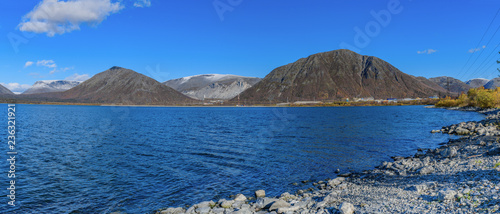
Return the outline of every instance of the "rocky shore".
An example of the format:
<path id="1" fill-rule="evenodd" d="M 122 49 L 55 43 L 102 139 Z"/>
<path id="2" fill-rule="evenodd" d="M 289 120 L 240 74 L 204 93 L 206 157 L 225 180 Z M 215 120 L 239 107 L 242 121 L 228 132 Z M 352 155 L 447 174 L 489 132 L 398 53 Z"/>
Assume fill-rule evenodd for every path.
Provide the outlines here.
<path id="1" fill-rule="evenodd" d="M 243 214 L 250 213 L 383 213 L 500 213 L 500 131 L 498 127 L 500 115 L 500 111 L 495 109 L 481 109 L 469 108 L 460 110 L 477 111 L 487 115 L 485 120 L 476 122 L 463 122 L 432 131 L 437 134 L 448 134 L 463 135 L 460 139 L 451 140 L 440 148 L 420 150 L 412 157 L 393 157 L 394 161 L 384 162 L 373 170 L 356 173 L 343 174 L 334 179 L 314 183 L 315 189 L 299 190 L 296 194 L 284 193 L 278 198 L 265 197 L 265 190 L 256 191 L 254 196 L 246 196 L 239 194 L 233 198 L 202 202 L 186 208 L 181 207 L 164 209 L 156 212 L 163 214 L 199 213 L 204 214 L 212 213 L 216 214 L 235 213 Z"/>

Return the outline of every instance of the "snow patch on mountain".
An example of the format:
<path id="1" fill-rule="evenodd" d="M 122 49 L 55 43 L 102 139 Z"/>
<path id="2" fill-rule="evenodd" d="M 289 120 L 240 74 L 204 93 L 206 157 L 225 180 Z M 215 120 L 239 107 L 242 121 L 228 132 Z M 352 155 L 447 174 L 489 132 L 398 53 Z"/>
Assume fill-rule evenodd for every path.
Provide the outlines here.
<path id="1" fill-rule="evenodd" d="M 65 91 L 70 89 L 76 86 L 82 82 L 82 81 L 57 80 L 42 80 L 34 83 L 34 85 L 23 93 L 24 94 L 34 94 L 41 93 L 58 92 Z"/>
<path id="2" fill-rule="evenodd" d="M 206 99 L 231 99 L 235 97 L 243 91 L 251 87 L 258 82 L 261 78 L 238 76 L 239 75 L 223 74 L 205 74 L 201 75 L 195 75 L 167 81 L 164 84 L 192 98 L 201 100 Z"/>

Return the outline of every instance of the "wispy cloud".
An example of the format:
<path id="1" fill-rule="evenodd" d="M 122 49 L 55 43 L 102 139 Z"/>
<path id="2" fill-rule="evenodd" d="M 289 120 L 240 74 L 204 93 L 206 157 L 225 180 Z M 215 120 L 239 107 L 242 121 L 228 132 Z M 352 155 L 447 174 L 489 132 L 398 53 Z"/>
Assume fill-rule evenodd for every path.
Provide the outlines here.
<path id="1" fill-rule="evenodd" d="M 437 52 L 437 50 L 433 49 L 426 49 L 428 50 L 418 51 L 417 50 L 417 54 L 431 54 Z"/>
<path id="2" fill-rule="evenodd" d="M 109 0 L 72 0 L 68 1 L 50 0 L 43 0 L 30 12 L 24 16 L 22 21 L 17 27 L 22 31 L 38 33 L 46 33 L 50 38 L 56 34 L 63 34 L 75 30 L 79 30 L 82 23 L 86 23 L 90 25 L 96 25 L 102 22 L 106 17 L 123 9 L 123 6 L 118 2 L 113 3 Z"/>
<path id="3" fill-rule="evenodd" d="M 73 69 L 73 67 L 69 67 L 59 68 L 58 70 L 58 67 L 54 60 L 39 60 L 35 63 L 32 61 L 26 61 L 24 68 L 34 65 L 41 67 L 51 68 L 50 74 L 53 74 L 57 72 L 65 72 L 65 71 Z M 32 76 L 41 76 L 37 73 L 32 73 L 36 75 L 33 75 L 29 74 Z"/>
<path id="4" fill-rule="evenodd" d="M 31 87 L 32 86 L 27 84 L 11 83 L 0 83 L 2 85 L 9 89 L 11 91 L 15 93 L 21 93 L 25 91 Z"/>
<path id="5" fill-rule="evenodd" d="M 30 66 L 34 64 L 35 63 L 31 61 L 27 61 L 24 66 L 25 68 Z"/>
<path id="6" fill-rule="evenodd" d="M 78 81 L 84 81 L 90 78 L 91 77 L 87 74 L 84 74 L 80 75 L 77 73 L 74 74 L 66 78 L 65 79 L 65 80 Z"/>
<path id="7" fill-rule="evenodd" d="M 36 64 L 38 66 L 46 67 L 48 68 L 52 68 L 52 71 L 51 69 L 50 74 L 52 74 L 56 72 L 57 70 L 57 66 L 53 60 L 38 60 Z"/>
<path id="8" fill-rule="evenodd" d="M 134 7 L 139 7 L 141 8 L 146 7 L 150 7 L 151 5 L 151 0 L 138 0 L 134 3 Z"/>
<path id="9" fill-rule="evenodd" d="M 56 68 L 57 66 L 53 60 L 38 60 L 36 64 L 38 66 L 42 66 L 50 68 Z"/>
<path id="10" fill-rule="evenodd" d="M 486 47 L 484 44 L 483 46 L 476 48 L 472 48 L 468 50 L 468 53 L 472 53 L 477 52 L 481 50 L 486 48 Z"/>

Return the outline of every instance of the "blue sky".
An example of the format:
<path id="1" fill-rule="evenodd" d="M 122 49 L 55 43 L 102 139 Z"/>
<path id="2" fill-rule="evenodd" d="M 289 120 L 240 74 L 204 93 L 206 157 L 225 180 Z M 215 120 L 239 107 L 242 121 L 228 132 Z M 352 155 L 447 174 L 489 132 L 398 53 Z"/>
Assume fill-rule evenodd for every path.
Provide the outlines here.
<path id="1" fill-rule="evenodd" d="M 473 78 L 493 78 L 498 76 L 496 61 L 499 57 L 500 32 L 494 33 L 500 26 L 500 14 L 493 20 L 500 7 L 499 0 L 465 1 L 397 0 L 323 0 L 307 1 L 285 0 L 211 0 L 205 1 L 183 0 L 77 0 L 68 1 L 47 0 L 0 1 L 0 73 L 0 82 L 15 91 L 22 91 L 38 80 L 53 80 L 62 79 L 83 80 L 116 65 L 134 70 L 162 82 L 170 79 L 199 74 L 216 73 L 263 77 L 275 68 L 315 53 L 329 51 L 347 47 L 361 54 L 375 56 L 387 61 L 404 72 L 412 75 L 429 77 L 442 76 L 452 76 L 463 81 Z M 486 31 L 491 22 L 490 30 Z"/>

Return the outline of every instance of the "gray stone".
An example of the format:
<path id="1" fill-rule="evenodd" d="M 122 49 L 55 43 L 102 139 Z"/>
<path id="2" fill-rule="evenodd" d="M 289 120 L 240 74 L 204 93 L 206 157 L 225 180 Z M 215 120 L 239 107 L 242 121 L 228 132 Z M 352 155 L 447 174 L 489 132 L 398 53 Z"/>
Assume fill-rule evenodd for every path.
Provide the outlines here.
<path id="1" fill-rule="evenodd" d="M 408 190 L 415 191 L 420 194 L 425 192 L 427 190 L 435 185 L 435 182 L 426 182 L 421 184 L 410 186 L 408 189 Z"/>
<path id="2" fill-rule="evenodd" d="M 210 213 L 211 208 L 209 207 L 199 207 L 201 208 L 197 208 L 196 211 L 198 213 L 202 214 L 206 214 Z"/>
<path id="3" fill-rule="evenodd" d="M 241 209 L 241 207 L 244 202 L 245 201 L 234 201 L 234 202 L 231 206 L 232 208 Z"/>
<path id="4" fill-rule="evenodd" d="M 338 185 L 344 181 L 345 181 L 345 178 L 343 177 L 338 177 L 329 181 L 328 182 L 329 185 L 333 187 Z"/>
<path id="5" fill-rule="evenodd" d="M 353 214 L 354 212 L 354 207 L 351 203 L 345 202 L 344 202 L 340 205 L 339 209 L 341 214 Z"/>
<path id="6" fill-rule="evenodd" d="M 187 211 L 184 208 L 180 207 L 175 208 L 171 207 L 172 208 L 169 208 L 160 212 L 162 214 L 179 214 L 184 213 Z"/>
<path id="7" fill-rule="evenodd" d="M 276 211 L 280 208 L 283 208 L 290 207 L 290 204 L 286 202 L 285 201 L 280 199 L 280 200 L 273 202 L 269 208 L 270 211 Z"/>
<path id="8" fill-rule="evenodd" d="M 424 191 L 428 189 L 426 185 L 420 184 L 418 185 L 414 185 L 408 188 L 408 190 L 415 191 L 420 194 L 424 192 Z"/>
<path id="9" fill-rule="evenodd" d="M 324 198 L 323 201 L 317 203 L 316 206 L 319 207 L 325 207 L 329 204 L 335 202 L 335 197 L 337 197 L 338 193 L 336 192 L 332 192 Z"/>
<path id="10" fill-rule="evenodd" d="M 207 201 L 199 203 L 193 206 L 197 207 L 196 208 L 208 207 L 212 207 L 215 206 L 215 202 L 211 201 Z"/>
<path id="11" fill-rule="evenodd" d="M 240 209 L 234 212 L 232 213 L 236 214 L 253 214 L 251 213 L 253 212 L 248 209 Z"/>
<path id="12" fill-rule="evenodd" d="M 297 199 L 297 196 L 293 195 L 289 194 L 291 193 L 286 192 L 282 194 L 279 199 L 281 199 L 285 201 L 291 201 L 289 200 Z"/>
<path id="13" fill-rule="evenodd" d="M 212 213 L 216 214 L 220 214 L 225 212 L 225 209 L 223 208 L 214 208 L 210 211 L 212 211 Z"/>
<path id="14" fill-rule="evenodd" d="M 442 201 L 446 201 L 455 199 L 455 195 L 458 193 L 456 191 L 449 189 L 443 189 L 445 190 L 440 190 L 438 194 L 438 200 Z"/>
<path id="15" fill-rule="evenodd" d="M 265 197 L 266 193 L 265 195 L 265 190 L 259 190 L 255 191 L 255 197 L 258 198 Z"/>
<path id="16" fill-rule="evenodd" d="M 246 196 L 245 196 L 242 194 L 237 194 L 234 200 L 237 201 L 246 201 L 247 200 Z"/>
<path id="17" fill-rule="evenodd" d="M 421 175 L 425 175 L 433 173 L 435 170 L 434 168 L 430 166 L 428 166 L 421 168 L 419 171 L 419 172 Z"/>
<path id="18" fill-rule="evenodd" d="M 225 200 L 221 202 L 220 205 L 222 208 L 228 208 L 232 207 L 232 206 L 235 201 L 233 200 Z"/>
<path id="19" fill-rule="evenodd" d="M 466 129 L 459 127 L 455 129 L 456 134 L 461 135 L 466 135 L 470 134 L 470 131 Z"/>
<path id="20" fill-rule="evenodd" d="M 457 155 L 457 149 L 454 147 L 450 147 L 446 148 L 440 152 L 440 155 L 445 158 L 449 158 L 454 157 Z"/>
<path id="21" fill-rule="evenodd" d="M 486 133 L 486 129 L 485 128 L 481 128 L 477 130 L 477 134 L 480 135 L 484 135 Z"/>
<path id="22" fill-rule="evenodd" d="M 269 209 L 269 208 L 272 204 L 273 203 L 279 199 L 270 198 L 264 197 L 266 198 L 258 198 L 256 202 L 255 203 L 256 208 L 261 209 Z"/>
<path id="23" fill-rule="evenodd" d="M 195 213 L 195 208 L 196 207 L 192 206 L 188 208 L 186 212 L 186 214 L 190 214 Z"/>
<path id="24" fill-rule="evenodd" d="M 277 213 L 281 214 L 282 213 L 294 212 L 300 209 L 302 207 L 296 206 L 292 206 L 294 207 L 286 207 L 278 208 Z"/>

